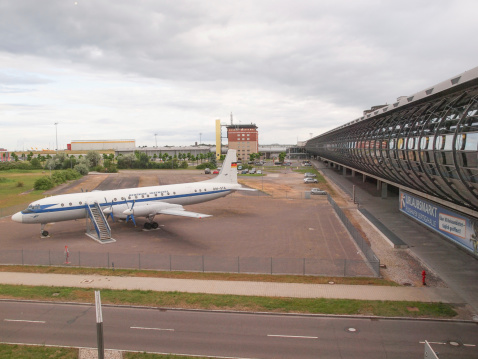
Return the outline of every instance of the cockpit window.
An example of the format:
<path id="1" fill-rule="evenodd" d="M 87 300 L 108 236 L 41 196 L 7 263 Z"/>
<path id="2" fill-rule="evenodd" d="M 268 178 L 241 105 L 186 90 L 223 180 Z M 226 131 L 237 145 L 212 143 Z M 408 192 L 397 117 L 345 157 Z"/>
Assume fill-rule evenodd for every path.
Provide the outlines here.
<path id="1" fill-rule="evenodd" d="M 36 211 L 34 210 L 38 210 L 40 209 L 40 205 L 38 204 L 34 205 L 30 204 L 26 209 L 21 212 L 24 213 L 32 213 Z"/>

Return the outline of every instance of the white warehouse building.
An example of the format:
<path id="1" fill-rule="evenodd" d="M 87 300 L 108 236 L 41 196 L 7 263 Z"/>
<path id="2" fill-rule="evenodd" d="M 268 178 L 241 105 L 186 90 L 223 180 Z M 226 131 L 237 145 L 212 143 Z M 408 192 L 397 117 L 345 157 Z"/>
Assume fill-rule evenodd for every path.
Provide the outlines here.
<path id="1" fill-rule="evenodd" d="M 135 140 L 73 140 L 69 146 L 69 150 L 76 151 L 80 151 L 87 150 L 85 151 L 94 150 L 121 150 L 128 149 L 136 147 Z"/>

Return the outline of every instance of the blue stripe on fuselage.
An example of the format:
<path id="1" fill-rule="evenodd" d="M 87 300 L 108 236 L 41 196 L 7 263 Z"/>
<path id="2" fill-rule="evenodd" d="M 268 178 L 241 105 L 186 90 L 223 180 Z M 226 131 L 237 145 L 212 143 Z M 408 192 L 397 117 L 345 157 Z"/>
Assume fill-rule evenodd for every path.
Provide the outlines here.
<path id="1" fill-rule="evenodd" d="M 169 199 L 182 198 L 193 197 L 221 193 L 231 191 L 227 189 L 228 190 L 221 190 L 205 192 L 191 193 L 179 195 L 156 197 L 149 198 L 131 199 L 111 202 L 99 203 L 100 207 L 107 207 L 112 205 L 114 206 L 122 204 L 131 204 L 140 202 L 141 203 L 149 202 L 166 201 Z M 39 209 L 33 209 L 28 212 L 20 212 L 23 214 L 29 214 L 36 213 L 34 214 L 47 213 L 58 212 L 82 209 L 86 209 L 87 204 L 78 206 L 68 206 L 57 208 L 49 208 L 59 204 L 48 204 L 46 205 L 41 205 Z"/>

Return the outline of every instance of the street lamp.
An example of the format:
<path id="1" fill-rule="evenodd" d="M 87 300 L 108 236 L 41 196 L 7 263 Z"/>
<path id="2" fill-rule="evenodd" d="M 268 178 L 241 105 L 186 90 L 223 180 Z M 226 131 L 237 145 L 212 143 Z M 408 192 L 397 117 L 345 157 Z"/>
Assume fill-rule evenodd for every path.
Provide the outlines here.
<path id="1" fill-rule="evenodd" d="M 58 122 L 56 122 L 54 123 L 56 130 L 56 151 L 58 151 L 58 143 L 57 128 Z"/>
<path id="2" fill-rule="evenodd" d="M 155 138 L 156 148 L 157 146 L 157 135 L 159 134 L 156 133 L 154 134 Z"/>

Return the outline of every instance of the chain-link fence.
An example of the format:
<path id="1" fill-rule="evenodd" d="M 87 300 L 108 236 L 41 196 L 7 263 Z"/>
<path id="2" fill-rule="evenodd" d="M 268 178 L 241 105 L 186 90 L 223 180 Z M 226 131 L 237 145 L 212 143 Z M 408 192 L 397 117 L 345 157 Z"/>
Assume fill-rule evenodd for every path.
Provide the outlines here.
<path id="1" fill-rule="evenodd" d="M 380 276 L 380 261 L 373 251 L 369 245 L 364 239 L 361 234 L 350 221 L 343 212 L 338 206 L 332 198 L 328 194 L 328 200 L 334 209 L 336 213 L 362 252 L 366 258 L 369 264 L 371 269 L 375 274 L 376 277 Z"/>
<path id="2" fill-rule="evenodd" d="M 0 254 L 0 263 L 7 265 L 30 265 L 86 267 L 93 268 L 140 269 L 168 271 L 215 272 L 238 273 L 269 274 L 309 275 L 345 277 L 364 276 L 369 277 L 375 275 L 366 261 L 360 260 L 339 259 L 335 260 L 310 258 L 233 257 L 173 255 L 148 253 L 106 253 L 73 251 L 69 252 L 45 250 L 2 250 Z"/>

